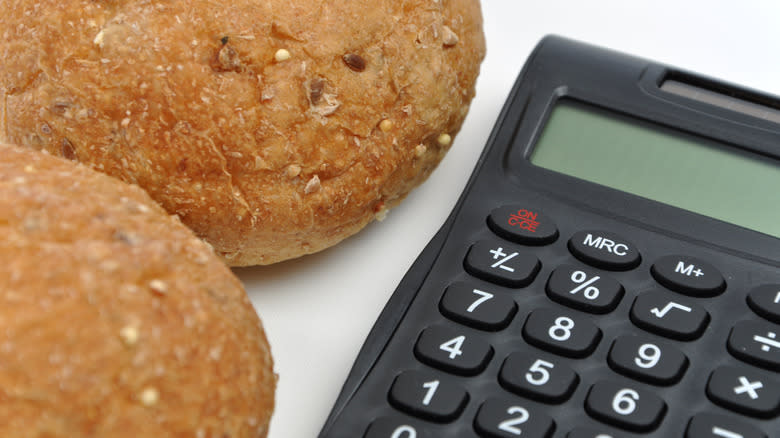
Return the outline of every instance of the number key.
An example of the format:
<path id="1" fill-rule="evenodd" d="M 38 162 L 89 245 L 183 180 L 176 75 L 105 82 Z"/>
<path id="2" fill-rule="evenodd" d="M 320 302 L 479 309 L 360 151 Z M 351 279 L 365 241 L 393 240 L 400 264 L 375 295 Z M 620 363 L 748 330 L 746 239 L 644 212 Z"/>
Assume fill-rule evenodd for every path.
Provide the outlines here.
<path id="1" fill-rule="evenodd" d="M 628 430 L 642 432 L 649 431 L 657 427 L 666 411 L 666 405 L 663 400 L 651 392 L 626 386 L 615 382 L 602 381 L 593 385 L 588 393 L 585 406 L 588 414 L 599 420 Z"/>
<path id="2" fill-rule="evenodd" d="M 614 434 L 609 433 L 605 433 L 601 431 L 589 428 L 577 428 L 568 433 L 565 438 L 618 438 L 618 436 Z"/>
<path id="3" fill-rule="evenodd" d="M 463 410 L 469 398 L 467 392 L 456 384 L 443 379 L 433 374 L 414 371 L 405 371 L 396 377 L 390 389 L 389 400 L 395 407 L 417 417 L 439 422 L 449 422 L 458 417 Z"/>
<path id="4" fill-rule="evenodd" d="M 449 372 L 462 375 L 474 375 L 480 373 L 485 367 L 493 355 L 493 349 L 487 342 L 471 334 L 465 335 L 460 331 L 444 326 L 436 325 L 426 328 L 420 335 L 414 349 L 416 357 L 422 362 Z"/>
<path id="5" fill-rule="evenodd" d="M 569 357 L 584 357 L 590 354 L 595 348 L 602 336 L 601 330 L 593 323 L 585 318 L 577 317 L 558 311 L 550 309 L 536 309 L 529 315 L 523 328 L 523 335 L 527 342 L 540 348 Z"/>
<path id="6" fill-rule="evenodd" d="M 416 421 L 410 421 L 400 416 L 390 416 L 381 418 L 373 421 L 362 438 L 434 438 L 433 433 L 423 426 L 418 425 Z"/>
<path id="7" fill-rule="evenodd" d="M 525 352 L 516 352 L 509 356 L 503 364 L 499 376 L 500 383 L 509 390 L 530 398 L 544 402 L 555 403 L 561 403 L 570 397 L 579 382 L 579 377 L 570 367 L 556 361 L 541 359 Z"/>
<path id="8" fill-rule="evenodd" d="M 491 398 L 481 405 L 473 425 L 480 435 L 492 438 L 520 437 L 527 438 L 547 438 L 551 436 L 555 426 L 553 420 L 549 417 L 524 405 L 515 401 L 501 398 Z"/>
<path id="9" fill-rule="evenodd" d="M 670 345 L 642 337 L 630 335 L 625 335 L 617 338 L 611 347 L 608 358 L 609 365 L 617 372 L 652 384 L 669 385 L 676 383 L 682 376 L 688 365 L 688 359 L 681 351 Z"/>
<path id="10" fill-rule="evenodd" d="M 448 287 L 440 303 L 440 310 L 443 315 L 457 322 L 479 329 L 496 331 L 505 328 L 511 321 L 517 311 L 517 303 L 507 294 L 485 290 L 481 288 L 475 288 L 465 283 L 460 282 L 452 284 Z"/>

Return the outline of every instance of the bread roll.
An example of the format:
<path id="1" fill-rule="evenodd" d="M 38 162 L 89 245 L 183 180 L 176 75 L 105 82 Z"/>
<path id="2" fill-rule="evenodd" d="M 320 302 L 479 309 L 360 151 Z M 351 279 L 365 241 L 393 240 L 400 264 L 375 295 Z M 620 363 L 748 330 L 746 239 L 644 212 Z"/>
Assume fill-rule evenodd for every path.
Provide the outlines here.
<path id="1" fill-rule="evenodd" d="M 234 438 L 265 437 L 274 403 L 275 378 L 269 348 L 262 326 L 238 280 L 214 253 L 187 228 L 154 203 L 142 190 L 71 162 L 13 146 L 0 145 L 0 388 L 0 436 L 63 438 L 96 437 L 229 437 Z"/>
<path id="2" fill-rule="evenodd" d="M 353 234 L 398 203 L 433 170 L 448 149 L 467 112 L 485 49 L 479 0 L 289 0 L 181 1 L 6 0 L 0 19 L 0 98 L 0 139 L 75 160 L 144 188 L 153 198 L 211 244 L 231 266 L 267 264 L 321 250 Z"/>

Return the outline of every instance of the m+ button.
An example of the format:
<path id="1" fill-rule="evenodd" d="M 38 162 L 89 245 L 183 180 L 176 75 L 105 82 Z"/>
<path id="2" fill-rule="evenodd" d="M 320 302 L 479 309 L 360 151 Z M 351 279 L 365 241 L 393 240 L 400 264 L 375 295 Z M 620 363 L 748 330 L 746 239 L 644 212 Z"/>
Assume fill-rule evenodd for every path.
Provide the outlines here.
<path id="1" fill-rule="evenodd" d="M 656 280 L 669 289 L 695 297 L 708 297 L 718 295 L 725 290 L 726 284 L 722 274 L 712 265 L 700 259 L 682 255 L 671 255 L 660 258 L 651 266 L 651 273 Z"/>

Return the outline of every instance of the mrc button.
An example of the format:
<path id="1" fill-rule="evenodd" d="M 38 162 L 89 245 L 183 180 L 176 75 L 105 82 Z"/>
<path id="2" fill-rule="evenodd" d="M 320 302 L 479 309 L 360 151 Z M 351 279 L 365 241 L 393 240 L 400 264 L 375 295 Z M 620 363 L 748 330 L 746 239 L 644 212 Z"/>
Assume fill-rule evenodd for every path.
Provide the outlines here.
<path id="1" fill-rule="evenodd" d="M 640 254 L 635 245 L 619 235 L 605 231 L 586 230 L 575 233 L 568 242 L 569 249 L 573 255 L 582 261 L 593 266 L 609 270 L 619 271 L 632 269 L 640 264 L 641 258 Z"/>
<path id="2" fill-rule="evenodd" d="M 699 259 L 680 255 L 673 255 L 663 257 L 655 262 L 651 268 L 652 276 L 661 284 L 674 291 L 697 297 L 705 297 L 714 296 L 722 292 L 726 285 L 724 278 L 718 270 L 710 264 Z"/>

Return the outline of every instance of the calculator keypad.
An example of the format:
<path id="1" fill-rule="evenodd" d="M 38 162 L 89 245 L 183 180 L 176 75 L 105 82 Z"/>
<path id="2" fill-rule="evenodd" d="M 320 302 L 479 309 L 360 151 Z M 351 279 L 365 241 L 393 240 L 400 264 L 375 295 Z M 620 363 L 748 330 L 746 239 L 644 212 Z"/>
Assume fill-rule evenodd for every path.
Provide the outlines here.
<path id="1" fill-rule="evenodd" d="M 727 296 L 725 277 L 712 263 L 689 255 L 664 255 L 647 264 L 644 285 L 637 291 L 621 278 L 623 272 L 635 273 L 643 258 L 637 245 L 617 233 L 593 229 L 574 232 L 564 244 L 569 253 L 551 266 L 543 266 L 539 251 L 557 241 L 560 232 L 550 217 L 530 207 L 515 204 L 495 209 L 487 216 L 487 227 L 494 235 L 482 235 L 464 251 L 462 267 L 466 274 L 441 287 L 435 303 L 441 318 L 421 327 L 413 347 L 414 358 L 422 367 L 399 372 L 388 389 L 389 404 L 410 417 L 382 416 L 369 423 L 364 438 L 440 436 L 426 428 L 426 420 L 435 428 L 457 421 L 470 425 L 470 433 L 483 437 L 516 437 L 617 438 L 625 433 L 644 434 L 659 428 L 671 413 L 688 407 L 670 405 L 663 392 L 691 379 L 701 379 L 700 400 L 709 400 L 711 409 L 731 411 L 731 416 L 692 411 L 676 433 L 689 438 L 767 438 L 765 433 L 746 422 L 744 418 L 772 418 L 780 413 L 780 384 L 775 380 L 780 364 L 780 329 L 776 324 L 780 310 L 780 284 L 757 286 L 746 295 L 747 306 L 761 318 L 733 321 L 722 337 L 722 355 L 743 366 L 725 365 L 715 359 L 706 374 L 692 375 L 695 348 L 714 321 L 706 302 Z M 558 424 L 545 406 L 554 408 L 577 402 L 588 423 Z M 496 388 L 489 397 L 469 395 L 469 379 L 479 378 L 482 386 L 489 372 Z M 602 323 L 620 312 L 621 327 L 618 331 Z M 502 340 L 503 332 L 512 337 L 509 354 Z M 594 379 L 593 366 L 605 369 Z M 524 305 L 530 296 L 535 300 L 532 306 Z M 545 278 L 537 279 L 544 268 Z"/>

